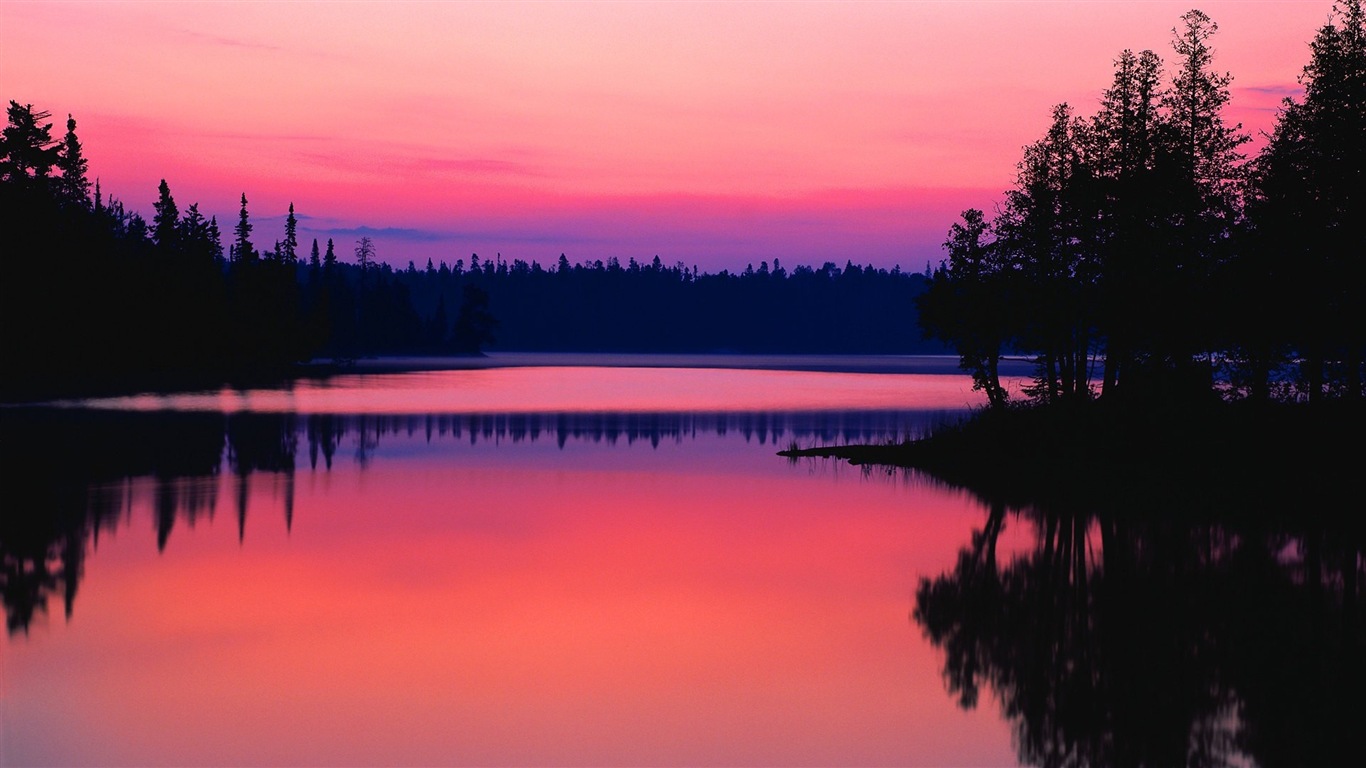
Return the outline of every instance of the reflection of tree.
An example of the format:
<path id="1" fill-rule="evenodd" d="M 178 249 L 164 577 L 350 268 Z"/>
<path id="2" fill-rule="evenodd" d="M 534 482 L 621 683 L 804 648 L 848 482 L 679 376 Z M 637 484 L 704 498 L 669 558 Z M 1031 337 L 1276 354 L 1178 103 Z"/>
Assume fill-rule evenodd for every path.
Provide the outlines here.
<path id="1" fill-rule="evenodd" d="M 297 448 L 297 433 L 294 414 L 264 414 L 248 413 L 236 415 L 229 420 L 227 434 L 228 462 L 234 474 L 239 540 L 244 539 L 248 504 L 248 478 L 254 472 L 281 474 L 285 480 L 285 511 L 286 525 L 292 528 L 295 456 Z"/>
<path id="2" fill-rule="evenodd" d="M 8 409 L 0 426 L 0 472 L 3 482 L 5 513 L 0 516 L 0 591 L 3 595 L 9 632 L 25 631 L 38 613 L 46 613 L 49 599 L 60 592 L 68 617 L 74 604 L 89 542 L 124 519 L 128 478 L 145 477 L 153 480 L 158 544 L 163 546 L 179 509 L 191 517 L 213 502 L 212 492 L 196 479 L 216 474 L 223 446 L 223 416 L 216 414 L 181 414 L 171 420 L 160 414 L 41 411 Z"/>
<path id="3" fill-rule="evenodd" d="M 1362 764 L 1366 754 L 1352 727 L 1366 719 L 1360 691 L 1366 683 L 1361 622 L 1365 609 L 1358 588 L 1364 565 L 1361 526 L 1339 525 L 1306 532 L 1248 515 L 1196 516 L 1197 510 L 1163 510 L 1142 515 L 1113 508 L 1103 515 L 1035 506 L 1017 515 L 1035 528 L 1032 551 L 1002 564 L 994 551 L 1007 516 L 1004 505 L 993 504 L 984 527 L 960 553 L 954 570 L 918 585 L 914 618 L 944 652 L 946 685 L 964 707 L 976 706 L 981 684 L 991 687 L 1014 726 L 1021 761 L 1043 765 L 1221 765 L 1244 753 L 1260 764 Z"/>
<path id="4" fill-rule="evenodd" d="M 302 438 L 307 444 L 309 468 L 329 471 L 343 442 L 354 441 L 356 462 L 363 470 L 390 435 L 475 444 L 529 443 L 546 440 L 617 444 L 681 442 L 707 434 L 739 434 L 762 445 L 786 437 L 796 440 L 878 440 L 915 433 L 946 417 L 942 414 L 894 411 L 865 411 L 846 413 L 557 413 L 374 415 L 357 416 L 250 413 L 139 412 L 12 408 L 0 410 L 0 486 L 5 494 L 0 522 L 0 588 L 10 633 L 24 631 L 58 594 L 70 615 L 88 551 L 98 540 L 99 532 L 128 523 L 134 495 L 148 492 L 158 551 L 166 548 L 177 526 L 190 526 L 214 513 L 224 481 L 229 484 L 239 539 L 245 538 L 253 477 L 270 476 L 282 481 L 285 527 L 292 528 L 295 480 Z"/>
<path id="5" fill-rule="evenodd" d="M 316 469 L 318 457 L 320 451 L 324 459 L 326 469 L 331 470 L 336 449 L 345 431 L 345 426 L 342 420 L 332 416 L 315 414 L 307 417 L 306 430 L 309 447 L 310 468 Z"/>

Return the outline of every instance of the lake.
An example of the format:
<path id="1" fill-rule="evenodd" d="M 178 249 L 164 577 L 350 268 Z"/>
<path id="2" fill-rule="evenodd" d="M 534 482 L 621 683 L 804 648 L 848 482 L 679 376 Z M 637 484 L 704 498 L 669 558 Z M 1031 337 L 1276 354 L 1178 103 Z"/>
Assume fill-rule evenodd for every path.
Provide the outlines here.
<path id="1" fill-rule="evenodd" d="M 1275 651 L 1248 652 L 1208 669 L 1229 644 L 1210 637 L 1284 636 L 1282 626 L 1315 627 L 1312 616 L 1284 620 L 1304 574 L 1283 580 L 1276 569 L 1295 540 L 1268 534 L 1269 559 L 1223 564 L 1232 539 L 1223 533 L 1108 523 L 990 505 L 917 474 L 776 457 L 782 447 L 898 440 L 961 417 L 982 398 L 942 360 L 827 359 L 797 371 L 792 360 L 755 360 L 750 368 L 706 366 L 706 359 L 516 357 L 457 370 L 357 373 L 275 389 L 144 395 L 0 409 L 5 499 L 0 534 L 6 614 L 0 754 L 3 765 L 995 765 L 1049 761 L 1059 754 L 1143 757 L 1158 765 L 1202 738 L 1234 757 L 1254 718 L 1226 688 L 1263 691 L 1275 723 L 1297 722 L 1287 711 L 1320 712 L 1255 675 L 1287 666 Z M 1323 676 L 1294 676 L 1300 688 L 1353 687 L 1362 676 L 1328 652 Z M 1153 564 L 1156 540 L 1215 542 L 1174 570 Z M 1296 644 L 1296 658 L 1330 647 L 1352 659 L 1360 636 L 1337 633 Z M 1123 633 L 1106 623 L 1105 595 L 1124 595 Z M 1088 671 L 1085 697 L 1077 689 L 1063 669 Z M 1327 615 L 1361 610 L 1355 591 Z M 1186 585 L 1210 583 L 1210 608 Z M 1128 540 L 1142 554 L 1115 565 Z M 1178 600 L 1149 584 L 1181 584 Z M 1190 704 L 1172 686 L 1201 692 Z"/>
<path id="2" fill-rule="evenodd" d="M 909 478 L 778 458 L 780 446 L 901 439 L 980 401 L 958 375 L 660 367 L 531 365 L 519 357 L 516 367 L 351 375 L 279 389 L 112 398 L 6 411 L 7 514 L 49 516 L 50 577 L 30 590 L 29 619 L 8 599 L 2 758 L 6 765 L 157 764 L 964 764 L 997 765 L 1013 760 L 1009 729 L 989 707 L 966 713 L 945 695 L 938 655 L 910 618 L 917 579 L 946 569 L 983 514 L 970 497 Z M 10 526 L 11 549 L 32 546 Z"/>

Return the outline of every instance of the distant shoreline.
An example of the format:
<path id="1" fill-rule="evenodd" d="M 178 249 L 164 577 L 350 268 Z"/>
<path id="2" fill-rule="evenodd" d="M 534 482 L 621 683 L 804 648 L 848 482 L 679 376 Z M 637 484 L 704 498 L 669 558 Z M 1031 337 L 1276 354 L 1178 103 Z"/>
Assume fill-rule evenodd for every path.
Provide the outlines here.
<path id="1" fill-rule="evenodd" d="M 17 406 L 64 400 L 141 395 L 175 395 L 231 389 L 241 390 L 287 388 L 295 381 L 324 381 L 340 377 L 526 368 L 618 368 L 698 370 L 738 370 L 960 377 L 968 388 L 967 374 L 960 370 L 956 355 L 790 354 L 749 354 L 727 353 L 695 354 L 635 353 L 495 352 L 476 356 L 383 356 L 340 360 L 318 359 L 288 367 L 247 371 L 221 376 L 149 376 L 102 381 L 66 382 L 62 386 L 0 392 L 0 403 Z M 1003 372 L 1010 376 L 1027 377 L 1031 364 L 1020 359 L 1005 362 Z"/>
<path id="2" fill-rule="evenodd" d="M 877 354 L 781 354 L 707 353 L 521 352 L 492 352 L 478 356 L 386 356 L 358 359 L 344 363 L 318 361 L 303 365 L 300 369 L 304 376 L 388 373 L 516 367 L 609 367 L 737 369 L 856 373 L 968 375 L 960 369 L 957 355 Z M 1002 372 L 1008 376 L 1029 374 L 1031 363 L 1022 359 L 1005 359 Z"/>

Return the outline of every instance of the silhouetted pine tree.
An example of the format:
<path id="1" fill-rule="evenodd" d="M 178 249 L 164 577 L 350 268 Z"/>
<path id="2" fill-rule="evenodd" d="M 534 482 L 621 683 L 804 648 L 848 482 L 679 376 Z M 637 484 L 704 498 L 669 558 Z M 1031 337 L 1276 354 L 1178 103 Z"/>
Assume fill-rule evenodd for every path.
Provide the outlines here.
<path id="1" fill-rule="evenodd" d="M 250 221 L 248 209 L 248 203 L 245 193 L 241 194 L 239 220 L 234 229 L 235 239 L 233 247 L 233 261 L 248 263 L 255 261 L 258 256 L 250 240 L 253 227 Z"/>
<path id="2" fill-rule="evenodd" d="M 59 160 L 59 148 L 55 146 L 51 137 L 51 123 L 42 123 L 52 116 L 50 112 L 42 111 L 35 112 L 32 105 L 20 105 L 11 99 L 7 112 L 8 121 L 3 133 L 3 150 L 0 154 L 0 179 L 16 185 L 45 187 L 53 168 Z"/>
<path id="3" fill-rule="evenodd" d="M 1017 330 L 1012 321 L 1019 308 L 1011 305 L 1012 285 L 1016 280 L 1012 266 L 1005 261 L 1003 249 L 990 238 L 990 226 L 979 208 L 963 211 L 961 222 L 953 224 L 944 245 L 949 257 L 933 275 L 928 291 L 920 296 L 917 302 L 921 327 L 928 336 L 953 344 L 959 352 L 961 367 L 972 375 L 975 389 L 984 390 L 992 407 L 1005 406 L 1008 395 L 1000 380 L 999 361 Z"/>
<path id="4" fill-rule="evenodd" d="M 83 153 L 83 148 L 76 134 L 76 121 L 68 114 L 67 131 L 62 140 L 56 166 L 61 175 L 57 181 L 57 195 L 63 202 L 89 207 L 90 183 L 87 177 L 88 163 Z"/>
<path id="5" fill-rule="evenodd" d="M 162 179 L 158 188 L 159 198 L 154 204 L 154 212 L 152 234 L 154 241 L 165 249 L 173 248 L 177 240 L 180 213 L 177 206 L 171 194 L 166 180 Z"/>
<path id="6" fill-rule="evenodd" d="M 289 205 L 285 226 L 285 239 L 277 249 L 280 255 L 280 259 L 287 264 L 293 265 L 298 261 L 297 254 L 298 241 L 297 234 L 297 222 L 292 201 Z"/>

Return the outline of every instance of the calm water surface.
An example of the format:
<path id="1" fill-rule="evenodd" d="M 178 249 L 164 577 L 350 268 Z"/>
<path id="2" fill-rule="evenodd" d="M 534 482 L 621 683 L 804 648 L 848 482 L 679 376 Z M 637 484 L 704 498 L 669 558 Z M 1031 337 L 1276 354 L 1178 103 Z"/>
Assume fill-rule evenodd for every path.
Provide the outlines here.
<path id="1" fill-rule="evenodd" d="M 535 366 L 341 377 L 291 388 L 122 398 L 4 411 L 6 605 L 0 755 L 4 764 L 454 764 L 1001 765 L 1015 762 L 1010 729 L 992 705 L 965 712 L 945 691 L 942 656 L 910 618 L 917 582 L 948 571 L 986 514 L 972 497 L 905 476 L 781 460 L 774 451 L 789 445 L 890 439 L 917 433 L 979 401 L 957 375 Z"/>

